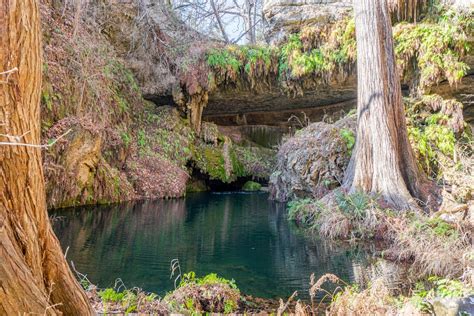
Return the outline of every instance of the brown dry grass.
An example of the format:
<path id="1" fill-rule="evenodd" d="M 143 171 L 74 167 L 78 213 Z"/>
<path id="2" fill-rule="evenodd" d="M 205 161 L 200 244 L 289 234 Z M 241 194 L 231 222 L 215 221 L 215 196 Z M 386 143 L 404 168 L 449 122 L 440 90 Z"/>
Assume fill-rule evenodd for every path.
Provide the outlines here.
<path id="1" fill-rule="evenodd" d="M 118 302 L 110 301 L 105 301 L 101 299 L 98 293 L 98 289 L 93 287 L 86 292 L 88 298 L 95 312 L 101 315 L 107 315 L 114 314 L 123 315 L 136 313 L 140 315 L 168 315 L 170 312 L 169 306 L 163 302 L 160 298 L 152 296 L 149 294 L 138 288 L 132 289 L 128 294 L 133 297 L 133 301 L 128 302 L 127 299 Z"/>
<path id="2" fill-rule="evenodd" d="M 411 269 L 420 278 L 432 275 L 437 275 L 445 277 L 459 277 L 473 270 L 474 265 L 473 254 L 474 226 L 468 218 L 459 218 L 454 222 L 448 222 L 435 215 L 431 217 L 421 213 L 401 213 L 379 207 L 376 200 L 370 197 L 353 197 L 346 195 L 342 200 L 334 194 L 317 202 L 302 204 L 292 214 L 293 218 L 310 229 L 319 233 L 322 237 L 333 240 L 358 241 L 369 241 L 378 240 L 382 241 L 385 249 L 383 253 L 384 258 L 398 262 L 410 263 Z M 351 200 L 357 207 L 352 206 L 346 202 Z"/>
<path id="3" fill-rule="evenodd" d="M 396 236 L 391 247 L 392 251 L 397 254 L 397 258 L 401 259 L 406 258 L 411 262 L 412 268 L 420 278 L 432 275 L 436 275 L 450 278 L 455 277 L 459 277 L 474 266 L 472 237 L 474 236 L 473 226 L 467 223 L 458 223 L 457 225 L 445 224 L 430 225 L 431 220 L 422 217 L 403 227 L 396 229 Z M 448 232 L 444 233 L 440 230 L 441 225 L 450 227 Z"/>
<path id="4" fill-rule="evenodd" d="M 328 315 L 340 316 L 359 315 L 397 315 L 397 309 L 393 306 L 393 302 L 388 289 L 381 280 L 375 280 L 372 285 L 372 286 L 365 290 L 360 292 L 354 291 L 354 289 L 350 287 L 346 287 L 342 292 L 338 294 L 327 312 Z"/>

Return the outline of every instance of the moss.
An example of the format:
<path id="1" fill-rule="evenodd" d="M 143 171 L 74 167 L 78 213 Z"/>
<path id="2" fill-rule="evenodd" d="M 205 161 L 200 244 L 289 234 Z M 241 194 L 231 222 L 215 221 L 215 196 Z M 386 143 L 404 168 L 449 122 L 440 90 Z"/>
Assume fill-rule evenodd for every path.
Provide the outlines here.
<path id="1" fill-rule="evenodd" d="M 142 129 L 138 131 L 137 138 L 137 144 L 141 150 L 144 150 L 148 142 L 146 132 Z"/>
<path id="2" fill-rule="evenodd" d="M 192 149 L 195 140 L 195 136 L 190 127 L 188 120 L 181 118 L 177 110 L 170 107 L 164 107 L 158 108 L 153 104 L 147 104 L 145 112 L 141 116 L 139 120 L 139 125 L 144 127 L 136 134 L 138 144 L 140 144 L 141 154 L 147 156 L 157 156 L 170 162 L 184 169 L 191 158 L 193 150 Z"/>
<path id="3" fill-rule="evenodd" d="M 298 222 L 298 224 L 306 228 L 308 228 L 314 225 L 315 220 L 318 214 L 317 209 L 318 208 L 317 201 L 309 198 L 303 199 L 296 199 L 289 201 L 287 205 L 288 217 L 291 220 Z"/>
<path id="4" fill-rule="evenodd" d="M 131 141 L 131 137 L 129 133 L 126 131 L 122 131 L 120 134 L 122 140 L 126 148 L 127 147 L 129 146 Z"/>
<path id="5" fill-rule="evenodd" d="M 198 147 L 197 147 L 194 153 L 194 161 L 198 169 L 202 172 L 208 175 L 210 179 L 215 180 L 219 180 L 226 183 L 232 182 L 235 178 L 231 175 L 228 177 L 225 168 L 225 162 L 223 153 L 221 147 L 215 147 L 207 145 L 203 145 Z"/>
<path id="6" fill-rule="evenodd" d="M 272 169 L 276 162 L 276 152 L 271 149 L 260 147 L 253 147 L 233 146 L 233 152 L 235 155 L 235 159 L 239 162 L 238 166 L 234 166 L 235 172 L 240 176 L 251 176 L 264 179 L 269 179 L 272 172 Z"/>
<path id="7" fill-rule="evenodd" d="M 279 50 L 275 48 L 266 46 L 241 46 L 232 45 L 219 48 L 214 48 L 207 53 L 207 64 L 210 70 L 208 77 L 208 88 L 211 90 L 221 85 L 238 85 L 244 83 L 249 85 L 251 89 L 261 89 L 263 84 L 269 84 L 273 77 L 276 77 L 278 70 L 278 62 Z"/>
<path id="8" fill-rule="evenodd" d="M 287 41 L 279 47 L 263 46 L 240 46 L 232 45 L 220 48 L 213 48 L 206 55 L 206 60 L 210 70 L 208 77 L 208 88 L 212 90 L 221 85 L 239 85 L 243 83 L 248 83 L 251 89 L 264 89 L 266 85 L 270 85 L 274 82 L 279 82 L 283 87 L 291 86 L 283 83 L 289 80 L 295 80 L 307 76 L 327 77 L 338 68 L 346 63 L 352 63 L 355 59 L 355 29 L 353 20 L 348 17 L 331 25 L 322 36 L 315 28 L 305 29 L 300 33 L 291 35 Z"/>
<path id="9" fill-rule="evenodd" d="M 420 220 L 414 221 L 412 225 L 414 225 L 415 229 L 421 233 L 430 233 L 436 235 L 440 237 L 447 237 L 458 238 L 459 236 L 458 232 L 453 225 L 445 221 L 438 217 L 436 217 L 426 220 Z"/>
<path id="10" fill-rule="evenodd" d="M 260 191 L 262 186 L 258 183 L 253 181 L 248 181 L 243 185 L 242 190 L 245 191 L 250 191 L 248 192 L 256 191 Z"/>
<path id="11" fill-rule="evenodd" d="M 52 111 L 53 110 L 53 106 L 52 95 L 54 94 L 52 86 L 50 83 L 45 83 L 43 86 L 41 96 L 41 101 L 46 107 L 49 111 Z"/>
<path id="12" fill-rule="evenodd" d="M 120 134 L 124 143 L 133 141 L 137 143 L 141 157 L 157 157 L 167 160 L 183 169 L 193 167 L 213 180 L 229 183 L 245 176 L 255 176 L 261 178 L 268 178 L 274 159 L 274 151 L 262 148 L 246 148 L 235 144 L 227 137 L 220 133 L 216 125 L 204 121 L 202 131 L 199 137 L 194 134 L 190 127 L 189 121 L 180 117 L 179 113 L 176 109 L 169 107 L 162 107 L 157 109 L 154 105 L 150 105 L 140 117 L 139 126 L 145 126 L 139 129 L 136 134 L 130 134 L 123 131 Z M 203 190 L 205 186 L 195 188 L 192 184 L 188 187 L 188 191 Z"/>
<path id="13" fill-rule="evenodd" d="M 325 29 L 310 27 L 305 28 L 298 34 L 291 35 L 286 43 L 280 48 L 280 57 L 279 74 L 280 78 L 285 79 L 289 76 L 293 78 L 300 78 L 311 75 L 323 77 L 332 74 L 346 64 L 352 64 L 355 60 L 356 45 L 355 38 L 355 24 L 352 18 L 348 17 L 339 21 Z"/>
<path id="14" fill-rule="evenodd" d="M 238 307 L 240 300 L 240 292 L 234 280 L 228 280 L 220 277 L 213 273 L 207 275 L 201 278 L 196 277 L 193 271 L 184 274 L 178 287 L 173 292 L 166 295 L 163 301 L 171 305 L 171 309 L 189 314 L 217 313 L 230 313 L 235 312 Z"/>
<path id="15" fill-rule="evenodd" d="M 117 104 L 121 112 L 121 113 L 128 112 L 130 107 L 127 101 L 121 94 L 118 93 L 113 96 L 113 97 Z"/>
<path id="16" fill-rule="evenodd" d="M 272 159 L 268 159 L 263 155 L 259 155 L 260 152 L 253 152 L 249 149 L 235 145 L 235 144 L 229 149 L 230 167 L 230 175 L 226 171 L 226 162 L 225 162 L 223 145 L 214 146 L 207 144 L 199 144 L 193 148 L 192 160 L 195 166 L 203 173 L 208 175 L 210 179 L 217 180 L 227 183 L 234 182 L 238 177 L 255 176 L 263 178 L 268 178 L 270 173 L 270 166 Z M 268 155 L 267 151 L 264 151 L 264 155 Z"/>
<path id="17" fill-rule="evenodd" d="M 249 175 L 244 165 L 237 155 L 237 153 L 233 147 L 230 151 L 230 158 L 232 166 L 232 171 L 235 177 L 241 177 Z"/>
<path id="18" fill-rule="evenodd" d="M 258 46 L 240 46 L 232 45 L 211 49 L 206 55 L 207 63 L 209 67 L 208 80 L 208 89 L 213 90 L 220 86 L 245 87 L 248 82 L 250 89 L 261 90 L 275 82 L 288 92 L 301 93 L 301 85 L 314 80 L 327 82 L 336 75 L 346 75 L 354 68 L 356 57 L 355 23 L 353 17 L 348 16 L 325 27 L 305 27 L 299 33 L 290 35 L 287 40 L 278 47 Z M 431 9 L 431 13 L 418 23 L 399 23 L 394 28 L 395 50 L 398 65 L 405 80 L 421 92 L 445 79 L 451 84 L 456 84 L 466 73 L 468 68 L 462 59 L 470 50 L 469 38 L 472 34 L 473 26 L 472 11 L 461 13 L 441 7 L 440 11 Z"/>

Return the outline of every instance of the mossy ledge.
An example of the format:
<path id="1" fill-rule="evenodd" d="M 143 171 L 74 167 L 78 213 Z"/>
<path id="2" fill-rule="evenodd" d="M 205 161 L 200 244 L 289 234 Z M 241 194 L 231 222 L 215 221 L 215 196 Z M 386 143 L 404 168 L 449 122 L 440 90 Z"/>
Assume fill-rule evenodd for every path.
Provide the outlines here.
<path id="1" fill-rule="evenodd" d="M 188 115 L 193 118 L 197 127 L 200 123 L 200 117 L 209 100 L 214 94 L 229 91 L 251 91 L 262 94 L 277 89 L 289 96 L 302 96 L 307 91 L 342 83 L 355 75 L 356 48 L 354 20 L 350 15 L 340 20 L 327 24 L 323 27 L 305 27 L 297 33 L 291 34 L 282 42 L 275 46 L 227 46 L 215 45 L 210 47 L 185 71 L 181 79 L 181 93 L 177 93 L 175 100 Z M 473 31 L 473 11 L 453 11 L 442 6 L 432 7 L 418 23 L 397 23 L 393 29 L 396 58 L 402 82 L 408 87 L 412 96 L 419 96 L 430 92 L 429 88 L 445 80 L 453 87 L 468 73 L 467 55 L 472 54 L 470 39 Z"/>

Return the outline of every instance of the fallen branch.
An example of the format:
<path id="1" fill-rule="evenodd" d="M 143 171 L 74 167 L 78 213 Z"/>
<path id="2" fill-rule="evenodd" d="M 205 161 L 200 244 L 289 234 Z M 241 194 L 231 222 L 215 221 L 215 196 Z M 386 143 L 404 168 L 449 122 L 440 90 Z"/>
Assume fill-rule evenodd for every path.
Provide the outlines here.
<path id="1" fill-rule="evenodd" d="M 0 72 L 0 75 L 7 75 L 6 80 L 4 81 L 0 81 L 0 83 L 5 84 L 7 84 L 9 80 L 10 75 L 13 73 L 18 71 L 18 69 L 16 66 L 15 68 L 2 72 Z"/>
<path id="2" fill-rule="evenodd" d="M 52 146 L 58 141 L 64 137 L 72 131 L 72 129 L 70 129 L 51 142 L 47 144 L 36 144 L 22 143 L 18 141 L 27 134 L 29 133 L 29 131 L 19 136 L 15 136 L 3 134 L 0 134 L 0 136 L 8 137 L 7 138 L 12 141 L 6 142 L 0 142 L 0 145 L 15 146 L 20 146 L 38 148 L 48 148 Z"/>

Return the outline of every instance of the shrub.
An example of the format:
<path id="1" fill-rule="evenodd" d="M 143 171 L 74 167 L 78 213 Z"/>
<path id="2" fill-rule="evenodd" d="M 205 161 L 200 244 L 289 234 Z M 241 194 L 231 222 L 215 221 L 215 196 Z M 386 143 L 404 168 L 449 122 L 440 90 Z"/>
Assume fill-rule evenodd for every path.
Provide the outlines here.
<path id="1" fill-rule="evenodd" d="M 287 203 L 288 217 L 291 220 L 295 220 L 299 224 L 305 227 L 309 227 L 313 226 L 318 214 L 318 206 L 317 201 L 309 198 L 303 199 L 296 199 L 291 201 Z"/>
<path id="2" fill-rule="evenodd" d="M 207 275 L 199 279 L 194 272 L 189 272 L 184 275 L 177 289 L 167 295 L 164 300 L 170 304 L 174 309 L 194 313 L 210 312 L 219 313 L 229 313 L 233 312 L 237 309 L 240 298 L 240 292 L 237 287 L 234 280 L 228 280 L 220 277 L 213 273 Z"/>
<path id="3" fill-rule="evenodd" d="M 355 136 L 353 132 L 351 130 L 344 128 L 345 129 L 341 129 L 340 134 L 341 136 L 345 142 L 348 150 L 349 155 L 350 155 L 355 144 Z"/>

